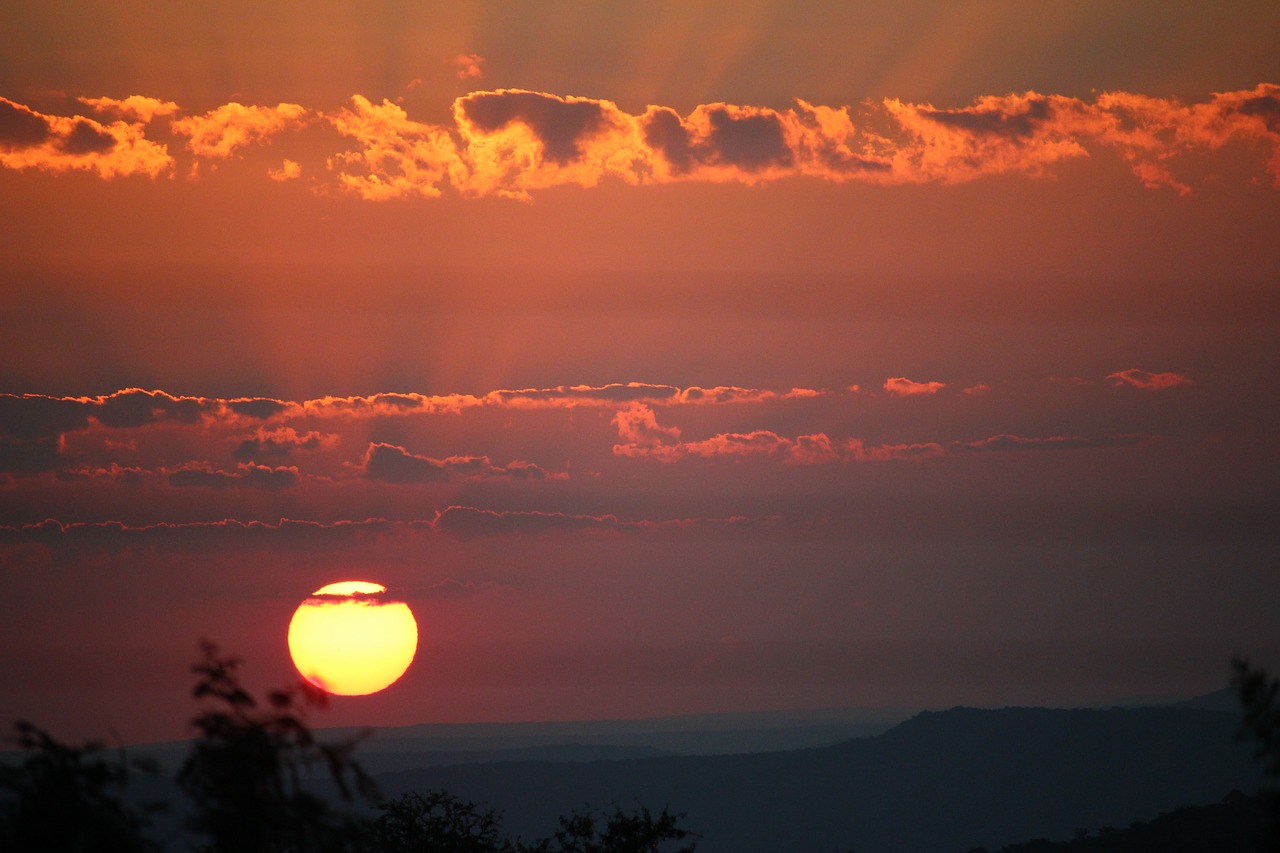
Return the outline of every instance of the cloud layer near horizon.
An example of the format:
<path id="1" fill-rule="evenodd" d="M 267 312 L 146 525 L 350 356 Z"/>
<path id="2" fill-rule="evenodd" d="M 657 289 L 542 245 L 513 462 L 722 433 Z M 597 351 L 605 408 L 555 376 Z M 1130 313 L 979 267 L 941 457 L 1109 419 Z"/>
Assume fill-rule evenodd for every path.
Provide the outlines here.
<path id="1" fill-rule="evenodd" d="M 668 106 L 652 105 L 635 115 L 608 100 L 515 89 L 472 92 L 454 100 L 448 125 L 416 121 L 400 104 L 353 95 L 345 107 L 328 113 L 289 103 L 268 106 L 228 103 L 200 114 L 182 115 L 177 104 L 143 96 L 78 99 L 100 117 L 52 115 L 0 97 L 0 166 L 58 172 L 85 170 L 106 178 L 128 175 L 163 176 L 180 172 L 176 149 L 192 160 L 188 174 L 199 174 L 198 164 L 239 157 L 283 134 L 313 129 L 326 134 L 309 163 L 287 158 L 267 170 L 274 181 L 312 176 L 315 192 L 346 192 L 371 200 L 440 196 L 449 191 L 465 197 L 500 196 L 527 200 L 534 191 L 560 185 L 593 186 L 608 178 L 635 185 L 689 181 L 751 184 L 799 176 L 839 183 L 853 181 L 883 184 L 960 183 L 991 175 L 1045 176 L 1056 165 L 1106 151 L 1119 155 L 1144 186 L 1190 193 L 1190 178 L 1177 168 L 1189 157 L 1237 144 L 1263 156 L 1260 172 L 1280 188 L 1280 85 L 1262 82 L 1253 89 L 1220 93 L 1199 104 L 1126 92 L 1105 92 L 1090 100 L 1033 92 L 981 96 L 967 106 L 946 109 L 894 99 L 835 107 L 799 101 L 785 109 L 717 102 L 700 105 L 683 115 Z"/>
<path id="2" fill-rule="evenodd" d="M 1087 390 L 1105 410 L 1108 398 L 1194 395 L 1195 384 L 1183 374 L 1129 369 L 1068 387 L 1046 381 L 1037 388 L 986 389 L 981 395 L 943 382 L 891 377 L 882 390 L 853 386 L 840 390 L 795 388 L 785 391 L 730 386 L 684 387 L 639 382 L 495 390 L 483 395 L 398 393 L 292 401 L 269 398 L 215 398 L 130 389 L 91 398 L 0 394 L 0 491 L 35 488 L 68 498 L 99 500 L 84 487 L 170 492 L 296 494 L 304 502 L 322 494 L 433 489 L 433 501 L 459 485 L 504 487 L 534 494 L 561 481 L 594 482 L 606 476 L 652 476 L 652 463 L 805 467 L 930 458 L 998 451 L 1073 451 L 1130 447 L 1152 436 L 1152 426 L 1106 418 L 1086 427 L 1065 424 L 1028 434 L 1007 406 L 1026 395 Z M 976 420 L 959 429 L 948 420 L 959 411 Z M 874 412 L 879 425 L 871 428 L 866 419 Z"/>

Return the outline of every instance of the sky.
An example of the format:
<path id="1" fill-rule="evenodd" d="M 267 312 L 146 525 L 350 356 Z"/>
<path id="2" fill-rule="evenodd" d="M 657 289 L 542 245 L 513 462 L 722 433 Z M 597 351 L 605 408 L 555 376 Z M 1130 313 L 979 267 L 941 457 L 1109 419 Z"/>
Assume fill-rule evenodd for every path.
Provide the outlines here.
<path id="1" fill-rule="evenodd" d="M 1274 392 L 1280 328 L 1280 7 L 1272 2 L 762 2 L 411 2 L 13 3 L 0 12 L 0 620 L 0 722 L 26 718 L 65 738 L 168 739 L 189 733 L 191 667 L 203 637 L 243 659 L 246 682 L 259 689 L 296 680 L 284 639 L 292 611 L 318 587 L 345 579 L 381 583 L 418 618 L 420 652 L 401 682 L 374 696 L 335 698 L 323 725 L 615 718 L 793 708 L 1103 703 L 1200 694 L 1226 685 L 1232 654 L 1280 666 L 1274 603 L 1280 595 L 1280 405 Z"/>

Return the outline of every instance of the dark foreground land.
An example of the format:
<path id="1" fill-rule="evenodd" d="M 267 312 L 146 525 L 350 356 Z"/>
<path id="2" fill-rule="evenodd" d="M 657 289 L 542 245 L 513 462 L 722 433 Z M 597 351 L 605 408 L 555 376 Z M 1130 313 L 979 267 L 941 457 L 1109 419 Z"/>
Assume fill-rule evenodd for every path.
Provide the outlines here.
<path id="1" fill-rule="evenodd" d="M 440 741 L 393 732 L 379 745 L 378 732 L 349 755 L 310 731 L 287 692 L 259 705 L 242 692 L 220 659 L 211 658 L 205 669 L 223 678 L 212 695 L 228 705 L 202 713 L 185 764 L 161 761 L 160 772 L 132 775 L 124 787 L 124 761 L 34 738 L 34 759 L 9 754 L 0 770 L 0 849 L 11 850 L 307 850 L 433 850 L 439 853 L 631 853 L 687 851 L 695 836 L 701 853 L 1101 853 L 1251 850 L 1271 804 L 1253 795 L 1276 766 L 1259 761 L 1252 742 L 1241 741 L 1241 713 L 1207 704 L 1109 709 L 963 708 L 921 713 L 876 734 L 806 748 L 726 754 L 672 754 L 652 740 L 616 732 L 586 744 L 554 740 L 567 730 L 524 731 L 522 748 L 492 739 L 477 750 L 443 749 Z M 60 846 L 42 844 L 41 832 L 76 827 L 91 817 L 147 845 L 96 847 L 94 837 Z M 420 825 L 462 815 L 485 834 L 464 844 L 421 843 Z M 408 819 L 411 831 L 402 847 L 367 846 L 371 832 L 397 814 Z M 291 780 L 306 758 L 327 760 L 343 774 L 314 773 Z M 1259 731 L 1280 737 L 1274 722 L 1276 689 L 1259 680 L 1270 691 Z M 276 826 L 283 841 L 247 847 L 256 826 Z M 376 796 L 355 774 L 361 753 L 369 756 Z M 367 795 L 363 805 L 340 797 L 336 779 Z M 158 801 L 168 808 L 138 823 L 139 804 Z M 350 829 L 350 846 L 328 846 Z M 29 815 L 21 836 L 11 832 Z M 65 814 L 71 802 L 82 812 Z"/>

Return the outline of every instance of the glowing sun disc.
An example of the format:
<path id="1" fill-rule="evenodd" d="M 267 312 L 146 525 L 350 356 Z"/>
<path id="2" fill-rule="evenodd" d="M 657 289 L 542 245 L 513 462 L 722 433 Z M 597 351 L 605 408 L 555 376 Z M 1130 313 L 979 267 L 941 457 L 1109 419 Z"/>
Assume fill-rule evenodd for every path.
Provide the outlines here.
<path id="1" fill-rule="evenodd" d="M 304 678 L 327 692 L 339 695 L 366 695 L 386 688 L 402 676 L 413 660 L 418 642 L 417 624 L 409 607 L 403 601 L 384 601 L 381 596 L 387 591 L 383 585 L 363 581 L 346 581 L 327 585 L 317 590 L 296 609 L 288 628 L 288 646 L 295 666 Z"/>

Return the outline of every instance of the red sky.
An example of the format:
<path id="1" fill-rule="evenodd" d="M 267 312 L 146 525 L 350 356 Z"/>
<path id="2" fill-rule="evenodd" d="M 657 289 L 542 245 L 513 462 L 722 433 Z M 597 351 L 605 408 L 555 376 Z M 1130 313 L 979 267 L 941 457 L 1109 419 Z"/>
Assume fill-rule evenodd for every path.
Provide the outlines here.
<path id="1" fill-rule="evenodd" d="M 1029 14 L 1024 3 L 655 3 L 345 3 L 49 4 L 19 1 L 0 12 L 0 324 L 0 574 L 0 718 L 27 717 L 63 736 L 182 736 L 190 710 L 186 668 L 206 635 L 247 660 L 252 681 L 265 687 L 294 678 L 284 641 L 289 614 L 315 588 L 342 579 L 376 580 L 410 603 L 422 627 L 421 655 L 402 682 L 378 697 L 339 700 L 325 723 L 390 725 L 438 721 L 592 718 L 817 706 L 1064 703 L 1203 692 L 1223 685 L 1232 653 L 1279 660 L 1275 365 L 1280 329 L 1280 65 L 1273 46 L 1280 8 L 1269 2 L 1065 2 Z"/>

